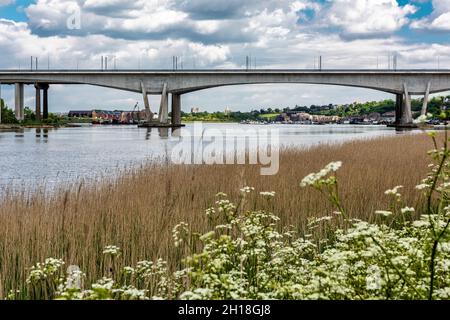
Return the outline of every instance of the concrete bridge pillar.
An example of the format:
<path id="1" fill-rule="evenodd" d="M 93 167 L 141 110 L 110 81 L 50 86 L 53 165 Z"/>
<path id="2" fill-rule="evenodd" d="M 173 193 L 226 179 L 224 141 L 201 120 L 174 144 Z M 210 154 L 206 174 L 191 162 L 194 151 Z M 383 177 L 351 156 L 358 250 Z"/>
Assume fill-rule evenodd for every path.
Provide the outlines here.
<path id="1" fill-rule="evenodd" d="M 49 115 L 48 108 L 48 93 L 49 85 L 47 84 L 43 84 L 45 85 L 40 85 L 42 86 L 43 94 L 43 119 L 48 119 L 48 113 Z"/>
<path id="2" fill-rule="evenodd" d="M 167 83 L 164 83 L 161 97 L 161 101 L 158 118 L 159 122 L 163 124 L 167 124 L 168 122 L 168 100 Z"/>
<path id="3" fill-rule="evenodd" d="M 24 119 L 24 84 L 22 83 L 16 83 L 15 86 L 15 116 L 18 121 L 23 121 Z"/>
<path id="4" fill-rule="evenodd" d="M 429 81 L 427 85 L 427 88 L 425 92 L 423 104 L 421 112 L 422 117 L 423 116 L 427 114 L 428 102 L 430 93 L 431 85 L 431 81 Z"/>
<path id="5" fill-rule="evenodd" d="M 172 94 L 172 110 L 171 115 L 172 125 L 177 126 L 181 125 L 181 95 L 179 94 Z"/>
<path id="6" fill-rule="evenodd" d="M 141 83 L 141 90 L 142 92 L 145 109 L 146 115 L 146 120 L 148 123 L 152 121 L 153 119 L 153 114 L 151 111 L 148 97 L 146 89 L 144 84 L 142 80 Z"/>
<path id="7" fill-rule="evenodd" d="M 409 125 L 413 123 L 412 113 L 411 104 L 411 97 L 409 94 L 404 96 L 402 110 L 401 125 Z"/>
<path id="8" fill-rule="evenodd" d="M 410 95 L 406 84 L 404 84 L 404 93 L 396 95 L 396 118 L 395 125 L 401 127 L 405 127 L 412 126 L 413 122 L 411 102 L 411 95 Z"/>
<path id="9" fill-rule="evenodd" d="M 35 107 L 35 111 L 36 119 L 37 121 L 41 121 L 41 97 L 40 92 L 41 88 L 40 88 L 39 84 L 36 83 L 35 86 L 36 94 L 35 103 L 36 101 Z"/>
<path id="10" fill-rule="evenodd" d="M 396 98 L 395 113 L 395 125 L 398 126 L 401 124 L 402 113 L 403 105 L 403 94 L 396 94 Z"/>

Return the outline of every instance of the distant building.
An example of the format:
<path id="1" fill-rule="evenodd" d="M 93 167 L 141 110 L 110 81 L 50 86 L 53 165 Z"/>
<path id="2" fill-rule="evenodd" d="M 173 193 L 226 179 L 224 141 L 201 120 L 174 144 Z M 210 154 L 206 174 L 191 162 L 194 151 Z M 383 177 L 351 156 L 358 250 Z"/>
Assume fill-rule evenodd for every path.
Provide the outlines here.
<path id="1" fill-rule="evenodd" d="M 277 122 L 290 123 L 335 123 L 340 122 L 341 118 L 337 116 L 312 115 L 308 113 L 304 112 L 292 111 L 287 111 L 278 116 L 276 119 Z"/>
<path id="2" fill-rule="evenodd" d="M 381 121 L 385 122 L 386 123 L 394 123 L 395 121 L 396 116 L 396 112 L 394 111 L 390 112 L 387 112 L 381 115 Z"/>
<path id="3" fill-rule="evenodd" d="M 73 117 L 84 118 L 86 117 L 91 118 L 93 113 L 93 111 L 71 111 L 68 113 L 68 117 Z"/>
<path id="4" fill-rule="evenodd" d="M 191 108 L 191 113 L 193 114 L 200 113 L 200 108 L 196 107 L 195 108 Z"/>
<path id="5" fill-rule="evenodd" d="M 232 110 L 230 108 L 226 107 L 224 111 L 224 114 L 227 115 L 231 114 L 232 112 Z"/>

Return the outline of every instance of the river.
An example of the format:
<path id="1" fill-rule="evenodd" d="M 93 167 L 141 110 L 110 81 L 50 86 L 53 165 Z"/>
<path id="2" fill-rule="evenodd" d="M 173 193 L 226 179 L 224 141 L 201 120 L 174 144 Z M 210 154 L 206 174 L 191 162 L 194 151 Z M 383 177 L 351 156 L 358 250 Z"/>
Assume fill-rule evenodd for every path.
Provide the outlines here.
<path id="1" fill-rule="evenodd" d="M 118 174 L 123 169 L 141 165 L 151 161 L 157 161 L 166 155 L 177 139 L 168 129 L 147 129 L 134 126 L 99 126 L 85 125 L 79 128 L 39 129 L 25 129 L 18 131 L 0 131 L 0 194 L 4 193 L 6 189 L 13 190 L 32 190 L 39 186 L 51 189 L 81 180 L 94 181 L 106 176 L 110 177 Z M 307 125 L 273 125 L 203 124 L 205 129 L 231 130 L 239 136 L 241 130 L 278 129 L 281 146 L 302 148 L 325 143 L 331 144 L 344 142 L 354 139 L 363 139 L 397 134 L 395 130 L 381 126 L 323 125 L 325 126 Z M 186 132 L 193 132 L 193 124 L 189 124 L 185 127 Z"/>

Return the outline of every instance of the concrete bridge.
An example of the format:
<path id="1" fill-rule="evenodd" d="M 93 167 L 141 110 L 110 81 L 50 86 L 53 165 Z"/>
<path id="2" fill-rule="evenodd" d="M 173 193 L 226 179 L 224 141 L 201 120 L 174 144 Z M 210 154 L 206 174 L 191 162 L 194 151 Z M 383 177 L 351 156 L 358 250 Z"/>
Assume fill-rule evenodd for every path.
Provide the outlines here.
<path id="1" fill-rule="evenodd" d="M 161 95 L 161 101 L 158 114 L 158 121 L 152 124 L 166 126 L 181 126 L 181 98 L 182 94 L 216 87 L 251 84 L 287 84 L 292 83 L 333 85 L 364 88 L 382 91 L 396 95 L 396 125 L 401 126 L 408 126 L 412 124 L 411 95 L 425 95 L 422 113 L 426 112 L 429 93 L 436 93 L 450 90 L 450 70 L 294 70 L 142 70 L 35 70 L 31 71 L 15 70 L 0 71 L 0 84 L 6 84 L 15 85 L 15 113 L 19 121 L 23 119 L 24 96 L 24 85 L 34 85 L 36 89 L 36 106 L 37 118 L 41 117 L 40 94 L 43 90 L 43 118 L 48 117 L 48 89 L 51 84 L 63 84 L 67 85 L 84 84 L 142 93 L 149 124 L 153 121 L 153 114 L 148 101 L 148 94 Z M 169 123 L 169 94 L 171 98 L 172 117 Z"/>

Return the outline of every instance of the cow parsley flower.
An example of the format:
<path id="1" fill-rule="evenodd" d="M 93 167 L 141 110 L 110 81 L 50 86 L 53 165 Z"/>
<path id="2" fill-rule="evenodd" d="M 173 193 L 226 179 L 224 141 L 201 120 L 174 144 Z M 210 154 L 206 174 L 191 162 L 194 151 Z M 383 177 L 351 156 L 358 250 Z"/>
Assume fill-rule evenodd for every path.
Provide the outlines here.
<path id="1" fill-rule="evenodd" d="M 172 231 L 172 235 L 174 240 L 174 243 L 175 247 L 179 247 L 182 244 L 185 237 L 188 233 L 189 232 L 188 225 L 187 223 L 183 222 L 181 222 L 174 227 Z"/>
<path id="2" fill-rule="evenodd" d="M 325 168 L 326 171 L 331 172 L 337 172 L 342 166 L 342 162 L 340 161 L 336 161 L 338 162 L 332 162 L 328 164 Z"/>
<path id="3" fill-rule="evenodd" d="M 393 195 L 398 197 L 400 195 L 399 190 L 400 189 L 404 187 L 402 186 L 397 186 L 392 189 L 391 189 L 385 191 L 385 195 Z"/>
<path id="4" fill-rule="evenodd" d="M 247 187 L 245 187 L 241 189 L 240 188 L 241 193 L 249 193 L 255 190 L 253 187 L 245 186 Z"/>
<path id="5" fill-rule="evenodd" d="M 108 245 L 110 246 L 106 246 L 103 251 L 103 254 L 108 255 L 108 254 L 112 256 L 116 256 L 120 255 L 120 248 L 116 246 L 112 245 Z"/>
<path id="6" fill-rule="evenodd" d="M 419 184 L 421 185 L 417 185 L 415 188 L 418 190 L 422 190 L 426 189 L 430 187 L 428 184 Z"/>
<path id="7" fill-rule="evenodd" d="M 388 217 L 392 215 L 393 213 L 391 211 L 387 211 L 379 210 L 374 212 L 376 213 L 375 214 L 381 215 L 385 217 Z"/>
<path id="8" fill-rule="evenodd" d="M 336 162 L 332 162 L 325 166 L 325 168 L 316 173 L 312 173 L 308 175 L 301 181 L 300 186 L 302 187 L 313 186 L 318 183 L 332 184 L 336 181 L 331 178 L 326 180 L 323 179 L 332 172 L 335 172 L 339 170 L 342 165 L 342 161 L 338 161 Z"/>
<path id="9" fill-rule="evenodd" d="M 276 193 L 277 192 L 273 192 L 273 191 L 271 192 L 260 192 L 260 195 L 264 197 L 270 197 L 268 198 L 272 197 L 275 197 Z"/>
<path id="10" fill-rule="evenodd" d="M 228 195 L 222 192 L 220 192 L 216 194 L 216 197 L 224 197 L 224 198 L 228 197 Z"/>
<path id="11" fill-rule="evenodd" d="M 404 207 L 406 208 L 402 208 L 401 211 L 402 214 L 410 213 L 414 213 L 415 211 L 415 209 L 411 207 Z"/>

